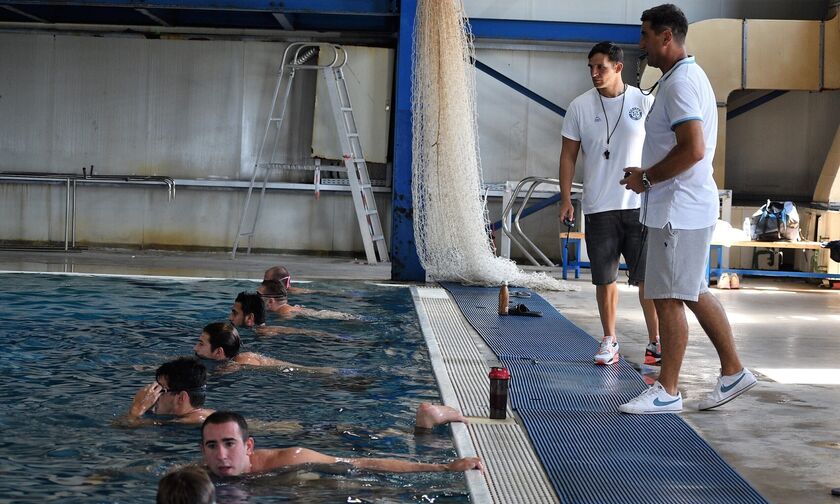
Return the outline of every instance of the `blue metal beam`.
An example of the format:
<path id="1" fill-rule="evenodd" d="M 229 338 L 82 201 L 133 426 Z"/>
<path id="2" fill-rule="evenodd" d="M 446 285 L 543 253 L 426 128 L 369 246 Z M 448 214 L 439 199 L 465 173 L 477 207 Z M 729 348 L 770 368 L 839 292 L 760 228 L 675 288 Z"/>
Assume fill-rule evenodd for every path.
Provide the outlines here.
<path id="1" fill-rule="evenodd" d="M 476 68 L 487 74 L 518 92 L 542 105 L 565 118 L 566 110 L 547 99 L 529 89 L 476 59 L 473 62 Z"/>
<path id="2" fill-rule="evenodd" d="M 399 25 L 399 35 L 397 43 L 395 77 L 395 94 L 392 212 L 391 257 L 392 264 L 391 275 L 393 280 L 404 281 L 425 281 L 425 272 L 420 263 L 414 239 L 412 185 L 412 131 L 411 86 L 413 70 L 412 49 L 417 0 L 402 0 Z"/>
<path id="3" fill-rule="evenodd" d="M 727 112 L 726 120 L 730 120 L 755 108 L 763 104 L 773 100 L 787 93 L 789 91 L 777 90 L 766 94 L 754 100 Z"/>
<path id="4" fill-rule="evenodd" d="M 593 43 L 608 40 L 621 44 L 635 44 L 639 41 L 640 31 L 640 25 L 628 25 L 597 23 L 584 23 L 494 19 L 472 18 L 469 21 L 475 39 L 494 39 L 520 41 L 588 42 Z"/>
<path id="5" fill-rule="evenodd" d="M 15 0 L 14 4 L 23 5 L 87 6 L 94 7 L 128 7 L 138 9 L 153 9 L 157 8 L 176 9 L 226 10 L 257 11 L 292 13 L 311 13 L 382 16 L 397 16 L 396 0 L 84 0 L 57 1 L 41 0 Z"/>

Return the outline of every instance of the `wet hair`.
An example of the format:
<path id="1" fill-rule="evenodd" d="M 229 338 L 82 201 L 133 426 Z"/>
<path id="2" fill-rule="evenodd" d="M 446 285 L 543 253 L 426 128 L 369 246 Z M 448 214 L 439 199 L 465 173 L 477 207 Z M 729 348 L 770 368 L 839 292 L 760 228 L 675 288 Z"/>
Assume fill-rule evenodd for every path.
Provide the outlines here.
<path id="1" fill-rule="evenodd" d="M 184 391 L 188 393 L 190 402 L 193 407 L 199 407 L 203 405 L 206 399 L 206 393 L 207 371 L 205 366 L 195 357 L 181 357 L 163 364 L 156 370 L 156 379 L 166 376 L 167 380 L 169 392 L 180 392 Z"/>
<path id="2" fill-rule="evenodd" d="M 255 325 L 261 325 L 265 323 L 265 307 L 259 294 L 255 292 L 240 292 L 234 301 L 240 303 L 243 312 L 246 316 L 250 314 L 254 314 L 254 321 Z"/>
<path id="3" fill-rule="evenodd" d="M 202 331 L 208 334 L 211 351 L 215 351 L 217 348 L 221 347 L 225 356 L 229 359 L 235 357 L 239 353 L 241 345 L 241 340 L 237 330 L 233 325 L 227 322 L 217 322 L 206 325 Z"/>
<path id="4" fill-rule="evenodd" d="M 663 4 L 643 11 L 641 18 L 642 22 L 648 21 L 656 34 L 662 33 L 665 29 L 669 29 L 672 33 L 675 40 L 681 45 L 684 43 L 688 30 L 688 22 L 682 10 L 673 4 Z"/>
<path id="5" fill-rule="evenodd" d="M 156 504 L 211 504 L 215 502 L 216 496 L 214 486 L 205 470 L 195 466 L 189 466 L 169 473 L 159 481 L 156 500 Z"/>
<path id="6" fill-rule="evenodd" d="M 208 424 L 213 424 L 217 425 L 231 422 L 235 422 L 238 424 L 243 442 L 248 440 L 249 432 L 248 425 L 244 417 L 238 413 L 230 411 L 216 411 L 207 417 L 203 423 L 201 428 L 202 438 L 202 444 L 204 439 L 203 436 L 205 428 Z"/>
<path id="7" fill-rule="evenodd" d="M 592 58 L 595 54 L 605 54 L 609 60 L 614 63 L 624 63 L 624 54 L 621 47 L 609 41 L 604 41 L 595 44 L 588 54 L 588 59 Z"/>
<path id="8" fill-rule="evenodd" d="M 280 282 L 282 280 L 291 276 L 287 268 L 283 266 L 276 266 L 270 268 L 265 271 L 264 276 L 264 280 L 271 280 Z"/>
<path id="9" fill-rule="evenodd" d="M 264 298 L 273 298 L 279 301 L 283 301 L 288 299 L 288 293 L 285 286 L 281 282 L 273 280 L 264 280 L 261 285 L 263 288 L 264 292 L 259 295 Z"/>

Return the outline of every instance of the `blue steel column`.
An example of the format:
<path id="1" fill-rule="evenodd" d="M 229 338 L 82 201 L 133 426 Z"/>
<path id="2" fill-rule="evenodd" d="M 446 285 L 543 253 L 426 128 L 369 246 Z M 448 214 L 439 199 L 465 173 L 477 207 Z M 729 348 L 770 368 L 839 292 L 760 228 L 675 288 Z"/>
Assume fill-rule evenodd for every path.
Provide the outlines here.
<path id="1" fill-rule="evenodd" d="M 396 84 L 393 167 L 392 213 L 391 256 L 392 266 L 391 279 L 401 281 L 425 281 L 425 272 L 421 265 L 417 255 L 413 229 L 412 172 L 412 128 L 411 105 L 411 83 L 413 71 L 412 48 L 417 0 L 400 0 L 399 36 L 397 46 L 395 73 Z"/>

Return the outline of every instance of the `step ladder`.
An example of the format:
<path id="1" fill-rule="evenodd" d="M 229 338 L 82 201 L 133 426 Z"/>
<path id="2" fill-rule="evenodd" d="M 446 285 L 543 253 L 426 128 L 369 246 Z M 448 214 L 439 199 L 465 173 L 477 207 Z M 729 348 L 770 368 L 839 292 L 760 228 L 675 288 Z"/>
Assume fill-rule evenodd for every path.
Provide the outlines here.
<path id="1" fill-rule="evenodd" d="M 289 169 L 289 165 L 274 162 L 293 81 L 297 70 L 311 70 L 320 72 L 324 77 L 342 153 L 344 168 L 330 167 L 332 171 L 345 171 L 362 237 L 368 263 L 373 264 L 390 261 L 359 134 L 343 70 L 349 57 L 340 45 L 298 42 L 290 44 L 284 52 L 270 112 L 264 134 L 259 148 L 232 250 L 232 257 L 235 258 L 241 239 L 247 236 L 247 253 L 250 253 L 270 173 L 278 170 Z M 261 173 L 263 180 L 255 211 L 249 216 L 249 208 L 257 178 Z M 328 51 L 332 62 L 325 64 L 306 63 L 322 51 Z M 317 185 L 321 167 L 317 162 L 313 168 Z M 273 141 L 268 140 L 273 133 Z M 270 152 L 266 152 L 270 143 Z"/>

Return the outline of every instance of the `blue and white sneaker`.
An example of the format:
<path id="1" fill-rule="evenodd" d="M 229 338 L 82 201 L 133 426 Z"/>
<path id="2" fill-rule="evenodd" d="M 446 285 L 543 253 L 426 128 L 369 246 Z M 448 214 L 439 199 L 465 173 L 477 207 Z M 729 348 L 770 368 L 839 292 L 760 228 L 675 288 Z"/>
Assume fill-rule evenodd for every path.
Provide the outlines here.
<path id="1" fill-rule="evenodd" d="M 729 376 L 720 376 L 717 381 L 714 391 L 699 402 L 698 410 L 709 410 L 720 406 L 730 401 L 742 393 L 754 387 L 757 383 L 757 379 L 747 368 L 743 368 L 740 372 Z"/>
<path id="2" fill-rule="evenodd" d="M 680 391 L 676 396 L 671 396 L 657 380 L 650 388 L 634 399 L 628 402 L 619 406 L 619 411 L 623 413 L 632 414 L 653 414 L 678 413 L 682 411 L 682 399 Z"/>

